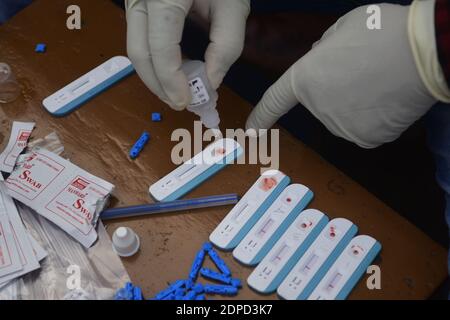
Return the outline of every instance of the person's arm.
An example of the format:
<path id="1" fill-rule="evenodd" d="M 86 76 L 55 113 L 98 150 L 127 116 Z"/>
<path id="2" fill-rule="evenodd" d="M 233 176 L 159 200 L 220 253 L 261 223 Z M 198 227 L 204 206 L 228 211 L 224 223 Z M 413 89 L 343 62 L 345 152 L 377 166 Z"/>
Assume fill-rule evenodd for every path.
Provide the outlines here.
<path id="1" fill-rule="evenodd" d="M 268 129 L 283 115 L 298 103 L 302 104 L 334 134 L 355 143 L 364 148 L 372 148 L 396 139 L 413 123 L 428 111 L 437 100 L 450 101 L 450 91 L 443 76 L 444 72 L 439 62 L 437 48 L 443 45 L 435 38 L 435 0 L 415 0 L 412 6 L 403 6 L 387 4 L 380 4 L 381 29 L 371 29 L 366 26 L 371 13 L 367 13 L 367 6 L 357 8 L 342 17 L 332 26 L 324 34 L 308 53 L 287 70 L 285 74 L 266 92 L 247 120 L 246 129 Z"/>

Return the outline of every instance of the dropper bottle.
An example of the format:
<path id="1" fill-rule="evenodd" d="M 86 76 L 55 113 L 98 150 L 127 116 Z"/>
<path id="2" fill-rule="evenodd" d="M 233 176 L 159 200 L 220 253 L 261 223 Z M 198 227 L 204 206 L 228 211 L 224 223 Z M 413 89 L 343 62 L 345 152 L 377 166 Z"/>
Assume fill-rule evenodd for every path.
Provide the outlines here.
<path id="1" fill-rule="evenodd" d="M 208 79 L 204 62 L 196 60 L 186 60 L 183 62 L 182 69 L 188 79 L 188 83 L 191 91 L 192 99 L 191 103 L 188 105 L 187 109 L 200 117 L 200 119 L 205 127 L 211 129 L 218 129 L 220 118 L 216 108 L 218 96 L 217 91 L 212 88 Z"/>

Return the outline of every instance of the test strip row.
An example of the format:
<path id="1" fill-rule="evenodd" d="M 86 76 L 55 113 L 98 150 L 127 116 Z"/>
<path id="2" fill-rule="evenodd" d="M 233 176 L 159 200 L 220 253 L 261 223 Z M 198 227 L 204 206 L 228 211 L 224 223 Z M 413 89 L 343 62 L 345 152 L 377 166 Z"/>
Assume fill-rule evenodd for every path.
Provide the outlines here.
<path id="1" fill-rule="evenodd" d="M 277 290 L 278 295 L 284 299 L 293 300 L 302 300 L 307 299 L 322 278 L 345 247 L 357 232 L 357 227 L 349 220 L 342 218 L 337 218 L 330 221 L 320 233 L 317 238 L 299 260 L 280 285 Z"/>
<path id="2" fill-rule="evenodd" d="M 282 191 L 282 192 L 269 208 L 265 212 L 262 216 L 233 251 L 233 256 L 239 261 L 244 264 L 252 266 L 258 264 L 267 253 L 277 240 L 285 231 L 302 210 L 306 207 L 313 197 L 313 193 L 305 186 L 298 184 L 291 184 Z"/>
<path id="3" fill-rule="evenodd" d="M 313 197 L 312 191 L 300 184 L 288 185 L 291 179 L 279 171 L 273 170 L 261 175 L 243 197 L 210 235 L 210 241 L 219 248 L 233 251 L 234 258 L 243 264 L 256 267 L 247 280 L 249 286 L 256 291 L 265 294 L 276 292 L 282 299 L 293 300 L 315 299 L 320 300 L 345 299 L 381 250 L 379 242 L 367 235 L 356 236 L 358 229 L 356 225 L 344 218 L 336 218 L 330 221 L 325 214 L 315 209 L 304 210 Z"/>
<path id="4" fill-rule="evenodd" d="M 290 182 L 290 178 L 280 171 L 276 170 L 269 170 L 259 177 L 256 181 L 241 199 L 210 235 L 210 241 L 218 247 L 224 250 L 232 250 L 240 243 L 245 236 Z"/>
<path id="5" fill-rule="evenodd" d="M 272 248 L 261 262 L 250 275 L 247 281 L 250 287 L 259 292 L 267 294 L 277 291 L 276 290 L 293 266 L 305 252 L 328 222 L 328 217 L 318 210 L 312 209 L 307 209 L 298 216 L 288 229 Z"/>

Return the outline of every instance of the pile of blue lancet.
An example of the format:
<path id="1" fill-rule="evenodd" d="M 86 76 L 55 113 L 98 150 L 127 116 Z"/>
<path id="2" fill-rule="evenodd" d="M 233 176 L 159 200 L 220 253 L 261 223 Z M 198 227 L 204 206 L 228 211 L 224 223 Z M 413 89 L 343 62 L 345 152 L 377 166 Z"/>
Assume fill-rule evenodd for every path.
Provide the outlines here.
<path id="1" fill-rule="evenodd" d="M 197 253 L 190 271 L 188 279 L 178 280 L 173 283 L 167 288 L 157 294 L 153 299 L 156 300 L 206 300 L 205 294 L 209 294 L 233 296 L 237 294 L 242 285 L 240 280 L 232 277 L 230 269 L 214 249 L 211 243 L 208 242 L 203 245 L 201 250 Z M 139 287 L 134 287 L 131 283 L 127 283 L 125 288 L 119 289 L 115 298 L 117 300 L 143 300 L 142 293 Z M 210 257 L 220 272 L 201 267 L 207 255 Z M 197 282 L 199 275 L 209 280 L 219 282 L 222 284 L 202 284 Z"/>
<path id="2" fill-rule="evenodd" d="M 144 299 L 141 288 L 138 287 L 129 282 L 127 282 L 124 288 L 122 288 L 117 291 L 114 299 L 117 300 L 144 300 Z"/>

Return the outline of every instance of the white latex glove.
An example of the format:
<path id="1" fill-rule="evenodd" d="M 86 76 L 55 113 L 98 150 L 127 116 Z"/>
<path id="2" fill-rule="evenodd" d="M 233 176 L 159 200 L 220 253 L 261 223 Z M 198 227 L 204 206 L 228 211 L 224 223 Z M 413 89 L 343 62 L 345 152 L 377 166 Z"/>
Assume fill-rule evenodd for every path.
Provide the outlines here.
<path id="1" fill-rule="evenodd" d="M 410 7 L 386 4 L 381 4 L 381 30 L 369 30 L 366 23 L 369 16 L 365 6 L 355 9 L 338 20 L 313 47 L 309 52 L 292 66 L 264 95 L 247 120 L 246 129 L 268 129 L 284 114 L 300 102 L 334 134 L 366 148 L 371 148 L 396 139 L 413 123 L 423 115 L 438 99 L 445 100 L 450 98 L 450 92 L 444 83 L 439 78 L 442 74 L 437 59 L 434 36 L 434 20 L 433 11 L 434 1 L 419 1 L 419 7 L 425 3 L 425 7 L 415 11 L 413 16 L 409 15 Z M 432 30 L 427 34 L 425 30 Z"/>
<path id="2" fill-rule="evenodd" d="M 192 10 L 210 22 L 210 43 L 205 54 L 205 59 L 207 75 L 214 89 L 218 88 L 228 70 L 241 54 L 244 41 L 246 20 L 250 10 L 249 0 L 128 0 L 125 4 L 127 12 L 127 47 L 128 55 L 140 77 L 150 90 L 175 110 L 183 110 L 192 100 L 185 74 L 181 71 L 182 58 L 180 44 L 186 16 Z"/>

